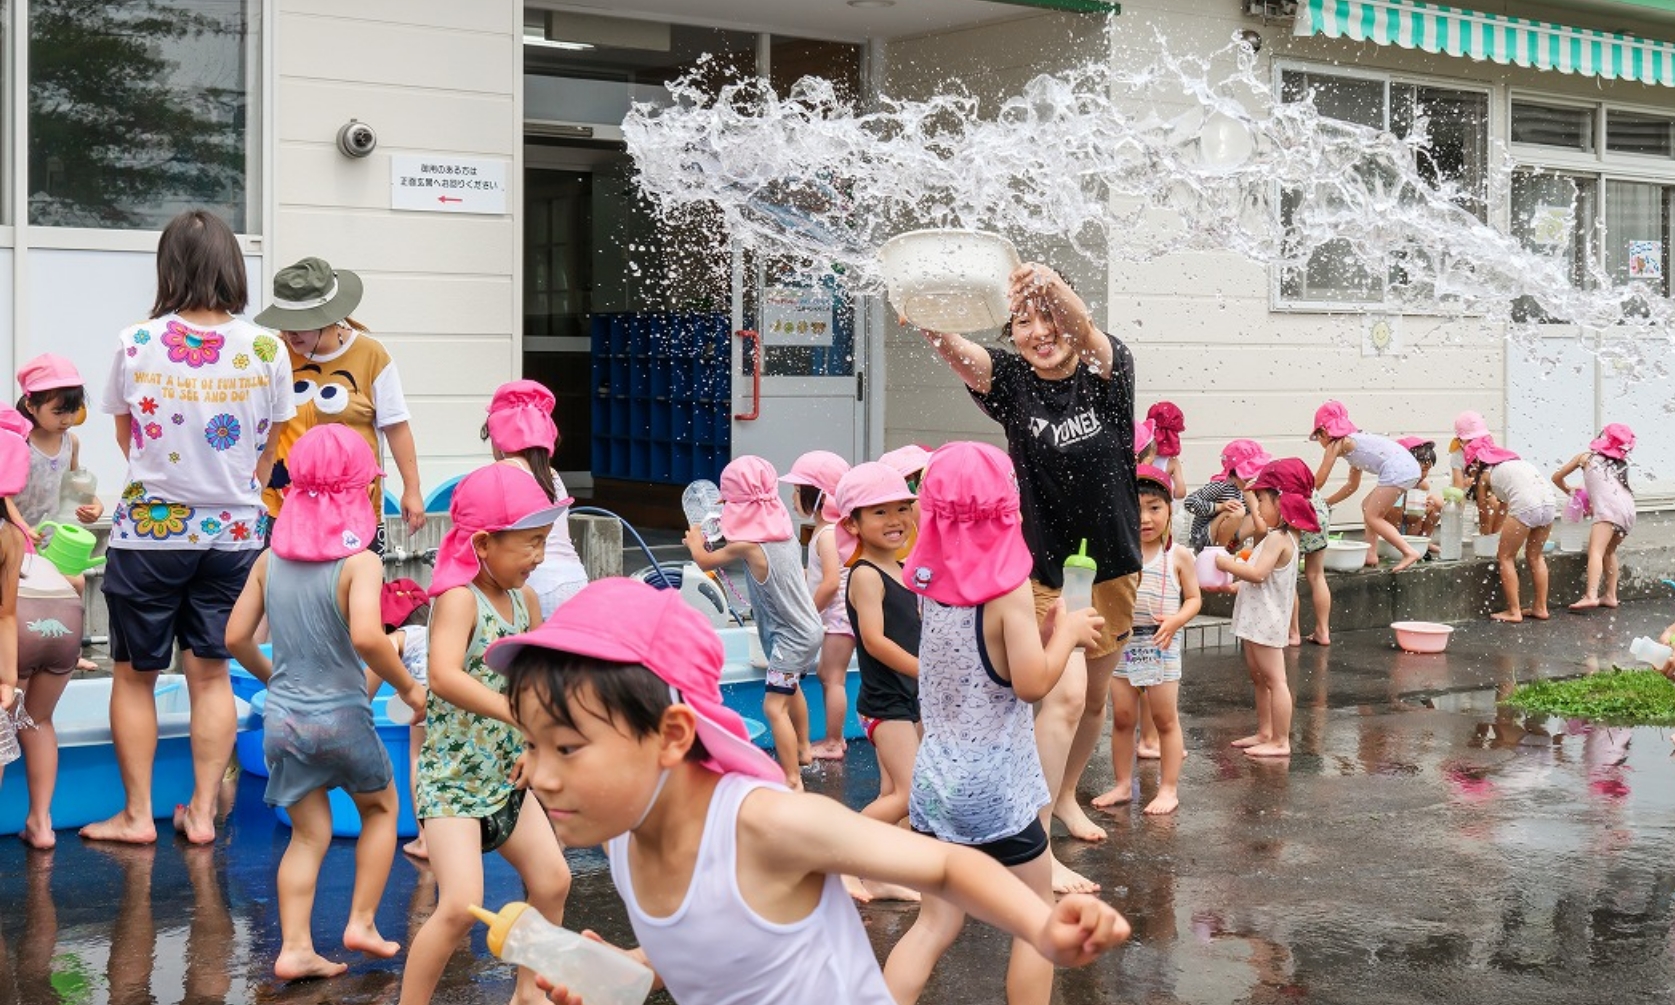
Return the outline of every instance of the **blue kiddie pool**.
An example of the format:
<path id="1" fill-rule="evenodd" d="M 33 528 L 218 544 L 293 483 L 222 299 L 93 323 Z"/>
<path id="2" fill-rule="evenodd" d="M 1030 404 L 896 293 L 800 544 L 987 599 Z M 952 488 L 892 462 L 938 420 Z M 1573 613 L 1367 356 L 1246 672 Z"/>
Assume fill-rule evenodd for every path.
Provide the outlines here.
<path id="1" fill-rule="evenodd" d="M 260 714 L 255 717 L 255 727 L 249 731 L 240 733 L 235 745 L 236 758 L 242 771 L 258 777 L 267 777 L 268 772 L 263 755 L 263 736 Z M 236 659 L 229 662 L 229 674 L 235 696 L 250 703 L 257 694 L 265 691 L 267 685 L 244 668 Z M 263 644 L 260 648 L 265 656 L 271 661 L 273 647 L 269 644 Z"/>
<path id="2" fill-rule="evenodd" d="M 76 828 L 112 817 L 124 807 L 125 793 L 114 750 L 109 723 L 111 679 L 70 680 L 53 717 L 58 736 L 59 768 L 51 809 L 56 829 Z M 175 806 L 190 801 L 193 785 L 193 764 L 190 739 L 190 700 L 183 676 L 161 675 L 154 690 L 158 716 L 158 739 L 152 777 L 152 803 L 157 819 L 171 819 Z M 28 814 L 29 788 L 22 760 L 6 766 L 4 784 L 0 784 L 0 836 L 20 832 Z M 252 727 L 250 707 L 244 699 L 235 699 L 240 738 Z"/>
<path id="3" fill-rule="evenodd" d="M 393 698 L 393 690 L 386 683 L 374 698 L 372 704 L 375 729 L 384 745 L 390 759 L 398 798 L 397 835 L 404 840 L 418 836 L 418 824 L 413 811 L 409 754 L 410 725 L 392 723 L 386 714 L 386 701 Z M 355 838 L 361 834 L 361 818 L 353 799 L 341 789 L 333 789 L 328 793 L 334 837 Z M 267 695 L 265 688 L 251 701 L 251 708 L 258 720 L 265 710 Z M 275 807 L 274 811 L 280 821 L 288 827 L 292 824 L 289 815 L 283 808 Z M 267 774 L 264 762 L 262 776 Z"/>
<path id="4" fill-rule="evenodd" d="M 725 652 L 721 689 L 723 704 L 744 717 L 752 739 L 762 746 L 771 747 L 772 739 L 764 725 L 763 702 L 765 674 L 765 664 L 755 628 L 718 628 Z M 823 687 L 812 671 L 801 680 L 801 688 L 809 707 L 811 742 L 825 739 Z M 848 709 L 843 731 L 846 739 L 864 738 L 865 734 L 856 712 L 860 676 L 856 660 L 852 656 L 846 678 Z"/>

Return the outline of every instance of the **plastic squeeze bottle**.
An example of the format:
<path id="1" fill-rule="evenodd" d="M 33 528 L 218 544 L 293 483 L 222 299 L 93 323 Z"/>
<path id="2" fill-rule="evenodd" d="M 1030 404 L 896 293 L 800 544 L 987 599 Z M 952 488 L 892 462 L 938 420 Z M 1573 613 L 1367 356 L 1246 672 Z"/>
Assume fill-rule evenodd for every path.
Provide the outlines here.
<path id="1" fill-rule="evenodd" d="M 1630 647 L 1631 653 L 1638 659 L 1656 668 L 1662 668 L 1675 653 L 1670 647 L 1648 637 L 1642 636 L 1633 640 Z"/>
<path id="2" fill-rule="evenodd" d="M 496 915 L 475 904 L 469 908 L 475 917 L 489 927 L 487 942 L 490 950 L 497 958 L 529 969 L 570 990 L 590 1005 L 642 1005 L 654 980 L 653 972 L 619 951 L 547 921 L 525 902 L 508 902 Z"/>
<path id="3" fill-rule="evenodd" d="M 1067 557 L 1064 563 L 1062 596 L 1068 612 L 1092 607 L 1092 592 L 1097 569 L 1097 562 L 1086 554 L 1087 540 L 1082 539 L 1078 553 Z"/>
<path id="4" fill-rule="evenodd" d="M 719 487 L 713 482 L 701 479 L 692 482 L 683 491 L 681 503 L 688 524 L 700 527 L 708 549 L 714 551 L 724 540 L 720 520 L 722 501 Z"/>
<path id="5" fill-rule="evenodd" d="M 1464 533 L 1463 490 L 1450 486 L 1443 490 L 1444 503 L 1439 524 L 1439 533 L 1440 559 L 1444 561 L 1458 561 L 1462 558 Z"/>

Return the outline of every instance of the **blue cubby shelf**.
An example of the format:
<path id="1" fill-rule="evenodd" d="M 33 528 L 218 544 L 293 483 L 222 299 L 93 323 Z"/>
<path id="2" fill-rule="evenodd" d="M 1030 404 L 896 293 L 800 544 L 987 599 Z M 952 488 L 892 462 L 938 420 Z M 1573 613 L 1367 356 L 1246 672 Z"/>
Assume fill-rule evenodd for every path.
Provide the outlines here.
<path id="1" fill-rule="evenodd" d="M 593 473 L 599 477 L 682 485 L 700 477 L 715 480 L 730 457 L 731 403 L 729 320 L 724 314 L 619 313 L 595 315 L 592 321 L 593 432 L 592 451 Z"/>

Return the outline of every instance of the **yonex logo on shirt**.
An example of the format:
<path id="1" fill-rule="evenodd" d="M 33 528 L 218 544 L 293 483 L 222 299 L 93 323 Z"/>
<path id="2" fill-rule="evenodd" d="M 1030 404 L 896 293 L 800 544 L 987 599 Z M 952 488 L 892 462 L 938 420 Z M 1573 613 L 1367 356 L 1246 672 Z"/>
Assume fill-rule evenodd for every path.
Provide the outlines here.
<path id="1" fill-rule="evenodd" d="M 1053 447 L 1064 447 L 1098 435 L 1102 430 L 1102 424 L 1094 410 L 1090 409 L 1062 421 L 1053 424 L 1041 418 L 1031 418 L 1031 433 L 1039 439 L 1043 431 L 1050 431 Z"/>

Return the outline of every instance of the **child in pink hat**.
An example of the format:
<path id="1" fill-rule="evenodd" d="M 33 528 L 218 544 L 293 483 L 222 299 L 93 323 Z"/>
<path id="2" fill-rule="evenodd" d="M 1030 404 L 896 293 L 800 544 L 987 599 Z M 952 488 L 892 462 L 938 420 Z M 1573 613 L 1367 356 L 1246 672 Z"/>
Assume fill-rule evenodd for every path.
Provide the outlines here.
<path id="1" fill-rule="evenodd" d="M 1193 517 L 1188 543 L 1196 553 L 1209 546 L 1223 547 L 1232 541 L 1249 535 L 1242 531 L 1248 520 L 1244 498 L 1245 489 L 1272 457 L 1260 444 L 1251 439 L 1236 439 L 1227 443 L 1220 454 L 1221 470 L 1205 485 L 1184 498 L 1183 506 Z"/>
<path id="2" fill-rule="evenodd" d="M 1593 515 L 1588 544 L 1586 592 L 1583 598 L 1569 605 L 1570 611 L 1581 612 L 1601 607 L 1613 609 L 1618 606 L 1617 589 L 1619 574 L 1617 549 L 1635 525 L 1636 501 L 1628 480 L 1628 455 L 1635 445 L 1634 432 L 1622 423 L 1609 423 L 1589 445 L 1589 449 L 1575 456 L 1552 475 L 1552 481 L 1566 498 L 1576 498 L 1581 506 Z M 1583 471 L 1583 487 L 1573 490 L 1567 483 L 1568 476 L 1579 468 Z M 1600 589 L 1603 577 L 1604 591 Z"/>
<path id="3" fill-rule="evenodd" d="M 848 712 L 846 682 L 849 664 L 855 652 L 855 639 L 845 607 L 846 571 L 837 546 L 837 523 L 842 517 L 833 500 L 838 481 L 850 470 L 850 463 L 832 451 L 816 450 L 801 455 L 780 482 L 793 486 L 793 500 L 797 515 L 813 524 L 807 546 L 805 576 L 825 631 L 817 668 L 825 709 L 824 737 L 810 746 L 815 759 L 841 760 L 847 749 L 843 731 Z"/>
<path id="4" fill-rule="evenodd" d="M 787 785 L 800 790 L 802 764 L 812 763 L 806 701 L 800 690 L 801 676 L 816 667 L 825 633 L 803 570 L 802 555 L 793 534 L 790 516 L 781 499 L 773 465 L 759 456 L 747 455 L 733 459 L 723 470 L 719 486 L 723 502 L 720 524 L 727 543 L 710 552 L 699 527 L 691 526 L 685 540 L 695 564 L 707 572 L 733 564 L 743 564 L 749 572 L 746 581 L 752 612 L 768 663 L 765 681 L 764 710 Z"/>
<path id="5" fill-rule="evenodd" d="M 934 452 L 920 487 L 920 536 L 906 563 L 907 585 L 922 596 L 922 642 L 919 654 L 919 696 L 924 736 L 912 770 L 907 816 L 913 829 L 953 844 L 977 848 L 1011 870 L 1046 904 L 1053 903 L 1052 870 L 1044 819 L 1052 801 L 1036 746 L 1031 703 L 1042 700 L 1058 681 L 1077 646 L 1097 646 L 1102 620 L 1094 610 L 1066 611 L 1062 597 L 1055 600 L 1047 621 L 1052 636 L 1044 648 L 1029 577 L 1034 563 L 1022 536 L 1019 491 L 1011 460 L 999 449 L 983 443 L 955 442 Z M 936 963 L 964 926 L 965 905 L 926 893 L 917 919 L 884 964 L 886 978 L 898 1002 L 916 1001 Z M 1050 995 L 1052 968 L 1046 960 L 1014 942 L 1008 985 L 1038 989 L 1042 1002 Z"/>
<path id="6" fill-rule="evenodd" d="M 562 511 L 528 472 L 498 462 L 473 471 L 457 484 L 450 508 L 452 526 L 441 543 L 430 586 L 434 598 L 429 633 L 428 700 L 424 715 L 426 734 L 418 765 L 415 810 L 438 881 L 437 906 L 413 938 L 402 979 L 403 1001 L 429 1001 L 446 964 L 475 921 L 468 908 L 482 898 L 484 853 L 497 851 L 516 868 L 529 894 L 527 901 L 553 923 L 561 921 L 571 875 L 551 828 L 540 819 L 541 809 L 517 781 L 523 745 L 509 707 L 504 678 L 487 667 L 483 656 L 492 643 L 540 624 L 539 601 L 526 579 L 541 562 L 549 532 Z M 528 1001 L 536 994 L 532 975 L 520 969 L 515 1000 Z"/>
<path id="7" fill-rule="evenodd" d="M 1182 448 L 1180 435 L 1185 431 L 1184 415 L 1177 405 L 1166 400 L 1156 402 L 1148 408 L 1144 425 L 1149 426 L 1151 443 L 1148 457 L 1137 458 L 1139 463 L 1152 464 L 1169 475 L 1174 499 L 1184 499 L 1186 495 L 1186 482 L 1180 459 Z"/>
<path id="8" fill-rule="evenodd" d="M 1497 446 L 1489 436 L 1482 436 L 1464 445 L 1465 476 L 1475 484 L 1480 508 L 1493 511 L 1499 527 L 1498 566 L 1507 607 L 1490 615 L 1493 620 L 1505 623 L 1521 622 L 1525 613 L 1537 620 L 1547 621 L 1549 576 L 1544 550 L 1558 511 L 1551 484 L 1536 467 L 1513 451 Z M 1522 608 L 1516 558 L 1521 550 L 1529 563 L 1534 601 L 1528 609 Z"/>
<path id="9" fill-rule="evenodd" d="M 290 451 L 291 490 L 285 519 L 276 526 L 271 549 L 260 556 L 228 621 L 228 646 L 241 663 L 268 686 L 263 756 L 270 770 L 264 800 L 289 812 L 293 836 L 278 869 L 282 946 L 273 971 L 282 980 L 336 976 L 348 966 L 317 954 L 311 935 L 315 886 L 333 830 L 328 792 L 341 787 L 355 802 L 363 824 L 357 844 L 355 883 L 343 942 L 344 950 L 388 958 L 401 947 L 378 932 L 375 917 L 395 852 L 398 803 L 391 762 L 374 726 L 362 663 L 392 685 L 405 705 L 422 715 L 426 694 L 384 637 L 380 605 L 383 580 L 382 560 L 367 550 L 376 536 L 376 518 L 366 489 L 381 475 L 366 441 L 345 425 L 323 425 L 302 434 Z M 270 664 L 255 635 L 265 617 L 270 622 L 273 656 Z"/>
<path id="10" fill-rule="evenodd" d="M 536 591 L 543 618 L 550 617 L 555 609 L 588 582 L 588 576 L 568 529 L 568 507 L 574 502 L 552 467 L 552 456 L 559 442 L 559 432 L 552 418 L 557 399 L 544 385 L 532 380 L 519 380 L 503 384 L 493 393 L 482 435 L 492 446 L 496 460 L 530 472 L 555 506 L 562 507 L 545 544 L 543 561 L 530 576 L 527 584 Z"/>
<path id="11" fill-rule="evenodd" d="M 1310 440 L 1321 444 L 1324 456 L 1315 474 L 1315 487 L 1323 491 L 1338 459 L 1346 461 L 1351 469 L 1345 484 L 1326 498 L 1327 506 L 1334 506 L 1359 492 L 1362 472 L 1372 473 L 1377 480 L 1376 486 L 1363 497 L 1361 504 L 1367 544 L 1366 566 L 1377 567 L 1377 541 L 1382 538 L 1401 554 L 1392 571 L 1403 571 L 1424 557 L 1403 539 L 1397 528 L 1386 515 L 1400 496 L 1419 482 L 1421 475 L 1419 465 L 1410 452 L 1392 439 L 1359 430 L 1350 420 L 1342 403 L 1329 399 L 1316 412 Z"/>
<path id="12" fill-rule="evenodd" d="M 1411 454 L 1420 467 L 1420 479 L 1413 489 L 1403 493 L 1386 516 L 1405 535 L 1429 537 L 1434 533 L 1440 520 L 1443 500 L 1430 493 L 1429 474 L 1437 462 L 1436 441 L 1420 436 L 1411 435 L 1397 438 L 1396 442 Z"/>
<path id="13" fill-rule="evenodd" d="M 999 922 L 1008 933 L 1043 955 L 1046 982 L 1052 965 L 1083 965 L 1128 936 L 1128 926 L 1114 909 L 1089 896 L 1069 896 L 1054 906 L 978 851 L 943 844 L 855 813 L 835 800 L 784 790 L 782 768 L 751 744 L 742 719 L 721 700 L 723 645 L 705 619 L 673 592 L 625 578 L 594 581 L 536 630 L 495 644 L 485 658 L 507 676 L 507 694 L 528 744 L 525 777 L 566 847 L 605 846 L 610 873 L 638 942 L 630 954 L 653 969 L 669 993 L 683 1005 L 741 1002 L 888 1005 L 908 999 L 882 976 L 867 932 L 839 877 L 846 870 L 947 896 L 958 908 Z M 584 999 L 569 988 L 548 988 L 552 1002 L 577 1005 Z"/>
<path id="14" fill-rule="evenodd" d="M 37 525 L 56 518 L 60 510 L 63 482 L 67 474 L 79 468 L 79 441 L 71 429 L 86 419 L 85 383 L 73 364 L 63 357 L 48 353 L 31 359 L 20 367 L 16 376 L 23 393 L 18 402 L 18 411 L 28 418 L 32 427 L 27 435 L 30 455 L 29 481 L 13 501 L 25 523 L 24 530 L 39 542 L 40 534 L 34 530 Z M 83 500 L 74 513 L 82 524 L 94 524 L 104 513 L 102 502 L 95 496 Z"/>

